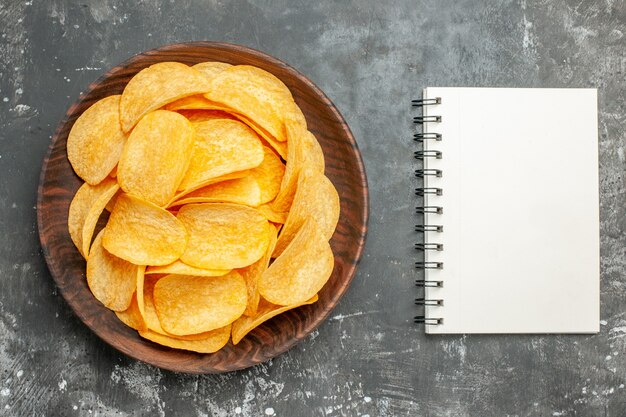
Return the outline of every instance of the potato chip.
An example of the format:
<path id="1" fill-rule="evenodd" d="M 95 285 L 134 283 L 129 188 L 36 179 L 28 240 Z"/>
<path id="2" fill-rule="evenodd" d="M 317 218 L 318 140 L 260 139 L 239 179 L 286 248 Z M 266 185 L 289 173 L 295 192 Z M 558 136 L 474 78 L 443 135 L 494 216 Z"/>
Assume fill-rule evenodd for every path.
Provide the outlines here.
<path id="1" fill-rule="evenodd" d="M 176 101 L 166 106 L 166 110 L 177 111 L 188 118 L 191 122 L 199 122 L 210 119 L 219 118 L 226 118 L 239 120 L 255 131 L 262 141 L 276 151 L 283 159 L 287 159 L 288 149 L 287 142 L 280 142 L 264 129 L 249 118 L 228 107 L 213 102 L 201 96 L 190 96 Z M 206 112 L 206 116 L 201 113 Z"/>
<path id="2" fill-rule="evenodd" d="M 175 111 L 175 110 L 196 109 L 209 109 L 223 107 L 214 103 L 207 99 L 202 95 L 198 94 L 198 95 L 187 96 L 170 103 L 165 106 L 165 109 Z M 191 67 L 204 74 L 207 78 L 209 80 L 213 78 L 218 74 L 227 68 L 231 67 L 233 65 L 221 62 L 212 61 L 196 64 Z"/>
<path id="3" fill-rule="evenodd" d="M 218 277 L 201 277 L 177 275 L 169 275 L 158 280 L 155 285 L 153 295 L 155 308 L 162 328 L 167 332 L 176 335 L 186 335 L 202 333 L 228 325 L 241 316 L 246 307 L 247 292 L 245 282 L 239 273 L 232 271 L 228 274 Z"/>
<path id="4" fill-rule="evenodd" d="M 117 197 L 124 192 L 120 189 L 118 183 L 118 188 L 116 193 L 110 199 L 107 203 L 105 207 L 105 209 L 109 212 L 111 212 L 117 200 Z"/>
<path id="5" fill-rule="evenodd" d="M 168 347 L 202 353 L 213 353 L 219 350 L 227 344 L 230 337 L 231 329 L 231 324 L 211 331 L 203 334 L 203 338 L 195 340 L 187 340 L 170 336 L 163 335 L 150 330 L 139 331 L 140 336 L 151 341 Z"/>
<path id="6" fill-rule="evenodd" d="M 174 195 L 189 166 L 194 148 L 194 131 L 190 122 L 184 117 L 176 113 L 162 110 L 158 110 L 144 116 L 133 130 L 129 137 L 121 157 L 118 168 L 118 181 L 125 192 L 130 193 L 161 206 L 166 205 Z"/>
<path id="7" fill-rule="evenodd" d="M 214 102 L 208 99 L 201 94 L 185 97 L 175 101 L 163 107 L 168 110 L 175 111 L 201 110 L 225 112 L 234 116 L 237 112 L 233 109 L 223 104 Z"/>
<path id="8" fill-rule="evenodd" d="M 85 183 L 79 188 L 70 204 L 68 216 L 68 228 L 71 239 L 83 257 L 87 258 L 94 230 L 98 219 L 102 211 L 112 197 L 119 189 L 119 187 L 115 180 L 109 178 L 104 180 L 95 186 Z M 87 221 L 89 224 L 85 228 Z"/>
<path id="9" fill-rule="evenodd" d="M 99 219 L 106 206 L 114 197 L 119 190 L 119 185 L 115 183 L 107 186 L 111 188 L 109 188 L 101 194 L 88 211 L 82 231 L 82 253 L 89 254 L 93 234 L 96 228 Z M 106 182 L 104 180 L 101 184 Z"/>
<path id="10" fill-rule="evenodd" d="M 259 280 L 262 274 L 268 267 L 270 262 L 270 258 L 277 240 L 278 231 L 275 227 L 271 227 L 270 241 L 267 249 L 263 256 L 257 261 L 247 267 L 238 270 L 246 282 L 247 292 L 247 305 L 244 314 L 248 316 L 252 316 L 256 314 L 257 309 L 260 297 L 257 286 Z"/>
<path id="11" fill-rule="evenodd" d="M 178 99 L 183 97 L 206 92 L 210 86 L 210 80 L 198 70 L 177 62 L 161 62 L 144 69 L 135 75 L 126 86 L 121 97 L 119 110 L 122 129 L 128 133 L 142 117 L 150 112 Z"/>
<path id="12" fill-rule="evenodd" d="M 144 292 L 143 296 L 144 308 L 144 318 L 147 329 L 167 336 L 167 333 L 162 328 L 155 309 L 153 297 L 154 287 L 157 281 L 163 277 L 160 275 L 144 275 Z"/>
<path id="13" fill-rule="evenodd" d="M 135 293 L 137 300 L 138 309 L 141 317 L 145 324 L 145 313 L 144 290 L 144 286 L 146 266 L 142 265 L 137 267 L 136 282 L 136 293 Z"/>
<path id="14" fill-rule="evenodd" d="M 193 124 L 215 119 L 227 119 L 236 120 L 236 118 L 230 114 L 222 111 L 214 110 L 180 110 L 177 112 L 185 117 Z"/>
<path id="15" fill-rule="evenodd" d="M 164 109 L 172 111 L 193 110 L 203 110 L 220 111 L 224 109 L 224 107 L 220 105 L 216 105 L 212 102 L 202 95 L 192 95 L 177 100 L 165 106 Z"/>
<path id="16" fill-rule="evenodd" d="M 287 213 L 293 201 L 297 184 L 297 178 L 301 168 L 304 164 L 303 157 L 303 144 L 302 135 L 292 135 L 289 136 L 286 163 L 286 168 L 281 183 L 279 192 L 272 203 L 272 210 L 276 213 Z M 294 130 L 287 129 L 288 134 Z"/>
<path id="17" fill-rule="evenodd" d="M 261 205 L 262 190 L 257 180 L 251 175 L 241 178 L 223 181 L 200 188 L 185 195 L 180 199 L 173 202 L 170 206 L 178 206 L 186 204 L 195 203 L 223 202 L 240 204 L 255 207 Z"/>
<path id="18" fill-rule="evenodd" d="M 294 105 L 290 106 L 284 106 L 285 110 L 284 119 L 286 123 L 289 120 L 298 124 L 302 129 L 307 130 L 308 128 L 306 118 L 300 107 L 294 102 Z"/>
<path id="19" fill-rule="evenodd" d="M 173 197 L 167 205 L 167 207 L 174 207 L 176 202 L 180 200 L 184 197 L 198 190 L 208 186 L 230 180 L 242 178 L 250 175 L 250 170 L 244 170 L 222 175 L 221 176 L 209 179 L 198 185 L 191 188 L 180 191 Z"/>
<path id="20" fill-rule="evenodd" d="M 167 211 L 151 203 L 127 194 L 121 194 L 118 198 L 108 221 L 103 238 L 103 246 L 113 254 L 137 265 L 166 265 L 175 261 L 184 251 L 187 243 L 188 235 L 183 224 L 173 215 Z"/>
<path id="21" fill-rule="evenodd" d="M 236 65 L 221 72 L 210 81 L 210 90 L 204 95 L 211 101 L 222 104 L 249 118 L 259 125 L 280 142 L 287 141 L 283 129 L 283 116 L 285 109 L 295 104 L 288 88 L 276 77 L 268 72 L 256 67 L 245 65 Z"/>
<path id="22" fill-rule="evenodd" d="M 209 269 L 197 268 L 186 264 L 179 260 L 177 260 L 170 264 L 161 266 L 148 266 L 145 273 L 148 274 L 176 274 L 180 275 L 203 276 L 219 276 L 227 274 L 230 270 L 226 269 Z"/>
<path id="23" fill-rule="evenodd" d="M 97 236 L 91 248 L 87 262 L 86 272 L 88 285 L 95 298 L 108 308 L 114 311 L 124 311 L 129 307 L 136 288 L 137 266 L 115 256 L 107 251 L 102 245 L 102 241 L 105 231 L 103 230 Z"/>
<path id="24" fill-rule="evenodd" d="M 275 138 L 268 132 L 253 121 L 245 116 L 237 113 L 232 113 L 234 117 L 235 117 L 247 125 L 256 132 L 263 142 L 269 146 L 276 151 L 276 153 L 286 160 L 288 155 L 288 144 L 285 140 L 284 142 L 279 141 Z"/>
<path id="25" fill-rule="evenodd" d="M 262 146 L 256 134 L 241 122 L 225 119 L 217 119 L 195 124 L 195 141 L 191 161 L 178 190 L 190 190 L 206 184 L 206 181 L 223 175 L 256 167 L 262 162 L 264 155 Z"/>
<path id="26" fill-rule="evenodd" d="M 327 240 L 331 238 L 335 230 L 340 215 L 340 200 L 336 189 L 325 175 L 310 169 L 305 169 L 300 172 L 296 193 L 286 221 L 279 237 L 273 256 L 278 257 L 292 240 L 307 218 L 312 217 L 317 222 L 322 237 Z"/>
<path id="27" fill-rule="evenodd" d="M 269 302 L 279 305 L 293 305 L 301 303 L 313 297 L 324 285 L 331 275 L 334 265 L 333 253 L 325 237 L 314 219 L 309 216 L 291 242 L 282 253 L 269 267 L 262 275 L 258 285 L 259 293 Z"/>
<path id="28" fill-rule="evenodd" d="M 261 192 L 260 201 L 257 205 L 267 203 L 275 198 L 279 191 L 282 180 L 285 170 L 285 166 L 280 159 L 273 151 L 266 147 L 264 147 L 264 158 L 261 164 L 257 167 L 251 170 L 251 176 L 256 180 Z"/>
<path id="29" fill-rule="evenodd" d="M 289 140 L 289 144 L 286 169 L 281 184 L 280 190 L 272 205 L 274 212 L 279 213 L 285 213 L 289 211 L 295 195 L 299 173 L 302 169 L 307 168 L 322 173 L 324 172 L 325 165 L 324 158 L 321 148 L 315 137 L 303 126 L 301 121 L 288 118 L 285 124 L 287 135 Z"/>
<path id="30" fill-rule="evenodd" d="M 257 210 L 268 220 L 273 223 L 281 224 L 285 223 L 289 212 L 278 212 L 274 211 L 272 204 L 268 203 L 257 207 Z"/>
<path id="31" fill-rule="evenodd" d="M 189 233 L 189 239 L 186 249 L 180 258 L 185 263 L 199 268 L 216 269 L 230 269 L 246 267 L 259 259 L 265 252 L 269 243 L 271 227 L 265 217 L 255 210 L 249 207 L 227 203 L 207 203 L 205 204 L 189 204 L 181 207 L 177 216 Z"/>
<path id="32" fill-rule="evenodd" d="M 198 340 L 206 338 L 208 335 L 206 332 L 197 334 L 187 335 L 172 335 L 163 330 L 155 309 L 153 297 L 154 287 L 157 281 L 163 277 L 162 275 L 146 275 L 144 282 L 144 290 L 143 295 L 145 328 L 153 332 L 166 336 L 186 340 Z"/>
<path id="33" fill-rule="evenodd" d="M 305 160 L 305 164 L 312 169 L 320 173 L 324 173 L 325 169 L 325 161 L 323 152 L 321 147 L 317 139 L 311 132 L 307 130 L 304 134 L 303 140 L 304 142 L 304 152 L 306 156 Z"/>
<path id="34" fill-rule="evenodd" d="M 193 65 L 192 68 L 197 70 L 204 74 L 207 78 L 212 79 L 227 68 L 232 67 L 232 65 L 224 62 L 212 61 L 208 61 Z"/>
<path id="35" fill-rule="evenodd" d="M 119 320 L 128 326 L 134 329 L 139 331 L 143 331 L 147 329 L 144 321 L 140 313 L 139 308 L 137 302 L 137 293 L 135 292 L 132 297 L 131 302 L 129 306 L 126 310 L 119 312 L 116 311 L 115 313 Z"/>
<path id="36" fill-rule="evenodd" d="M 76 174 L 91 185 L 96 185 L 106 178 L 114 169 L 121 155 L 128 135 L 122 131 L 119 119 L 119 109 L 120 95 L 113 95 L 100 100 L 84 111 L 74 124 L 68 136 L 67 143 L 67 152 L 68 158 Z"/>
<path id="37" fill-rule="evenodd" d="M 315 303 L 319 299 L 317 294 L 310 299 L 304 302 L 293 305 L 283 306 L 274 305 L 264 300 L 260 301 L 257 312 L 251 316 L 242 316 L 232 324 L 232 337 L 233 345 L 237 344 L 251 331 L 266 321 L 274 317 L 287 311 L 301 306 Z"/>

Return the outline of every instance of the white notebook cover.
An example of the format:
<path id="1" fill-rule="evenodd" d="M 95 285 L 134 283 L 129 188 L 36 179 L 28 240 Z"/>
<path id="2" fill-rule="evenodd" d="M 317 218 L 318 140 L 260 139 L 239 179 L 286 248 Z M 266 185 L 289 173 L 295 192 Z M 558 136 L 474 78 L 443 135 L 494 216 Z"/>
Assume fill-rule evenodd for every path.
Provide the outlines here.
<path id="1" fill-rule="evenodd" d="M 441 104 L 424 106 L 424 115 L 440 115 L 442 121 L 424 123 L 424 132 L 442 133 L 442 141 L 425 140 L 425 149 L 442 151 L 442 159 L 424 158 L 424 168 L 443 170 L 443 177 L 426 176 L 424 186 L 441 188 L 444 195 L 426 195 L 424 206 L 443 206 L 443 214 L 425 214 L 424 224 L 443 225 L 443 232 L 425 232 L 425 243 L 443 243 L 443 251 L 425 250 L 425 262 L 443 262 L 443 269 L 425 269 L 425 280 L 443 282 L 442 288 L 425 288 L 426 299 L 443 300 L 443 305 L 426 307 L 426 318 L 443 318 L 441 325 L 426 325 L 426 332 L 432 334 L 459 333 L 595 333 L 599 331 L 599 218 L 597 89 L 429 88 L 423 90 L 423 99 L 441 97 Z"/>

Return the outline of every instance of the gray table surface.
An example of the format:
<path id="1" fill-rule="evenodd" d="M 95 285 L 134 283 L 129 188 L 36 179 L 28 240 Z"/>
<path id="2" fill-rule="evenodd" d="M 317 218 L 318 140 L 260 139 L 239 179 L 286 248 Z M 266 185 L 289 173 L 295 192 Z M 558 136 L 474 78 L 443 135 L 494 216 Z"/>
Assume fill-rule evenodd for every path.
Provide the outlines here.
<path id="1" fill-rule="evenodd" d="M 626 131 L 626 3 L 620 0 L 496 1 L 351 1 L 118 1 L 2 0 L 0 10 L 0 416 L 104 416 L 157 415 L 166 416 L 418 416 L 626 416 Z M 224 40 L 260 49 L 293 65 L 320 86 L 337 105 L 354 132 L 365 160 L 371 193 L 370 231 L 364 257 L 354 282 L 330 318 L 304 342 L 278 358 L 248 370 L 216 376 L 189 376 L 164 371 L 127 358 L 103 343 L 76 318 L 56 290 L 41 254 L 37 233 L 35 201 L 41 163 L 56 124 L 81 91 L 108 68 L 143 50 L 184 40 Z M 414 168 L 410 101 L 427 85 L 551 87 L 598 87 L 601 215 L 601 330 L 598 335 L 426 337 L 413 323 L 414 269 Z"/>

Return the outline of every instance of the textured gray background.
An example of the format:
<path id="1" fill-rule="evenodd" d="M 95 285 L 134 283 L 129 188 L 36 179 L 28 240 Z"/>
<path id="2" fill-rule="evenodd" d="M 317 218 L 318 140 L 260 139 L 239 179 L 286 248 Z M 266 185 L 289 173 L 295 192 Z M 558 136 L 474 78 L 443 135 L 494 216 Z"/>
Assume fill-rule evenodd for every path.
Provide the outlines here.
<path id="1" fill-rule="evenodd" d="M 379 1 L 192 1 L 14 1 L 2 0 L 0 10 L 0 415 L 197 416 L 399 416 L 626 416 L 626 181 L 625 172 L 626 4 L 621 0 L 537 1 L 396 1 L 381 5 Z M 57 293 L 42 257 L 37 236 L 35 201 L 40 165 L 54 128 L 81 90 L 108 68 L 145 49 L 186 40 L 225 40 L 260 49 L 290 63 L 317 83 L 339 107 L 357 138 L 367 167 L 371 190 L 370 232 L 365 255 L 352 286 L 330 318 L 302 344 L 272 361 L 245 371 L 218 376 L 186 376 L 163 371 L 126 358 L 105 345 L 80 322 Z M 473 336 L 427 337 L 410 320 L 416 311 L 412 303 L 416 273 L 413 268 L 414 181 L 409 100 L 427 85 L 564 87 L 598 87 L 601 208 L 601 333 L 593 336 Z"/>

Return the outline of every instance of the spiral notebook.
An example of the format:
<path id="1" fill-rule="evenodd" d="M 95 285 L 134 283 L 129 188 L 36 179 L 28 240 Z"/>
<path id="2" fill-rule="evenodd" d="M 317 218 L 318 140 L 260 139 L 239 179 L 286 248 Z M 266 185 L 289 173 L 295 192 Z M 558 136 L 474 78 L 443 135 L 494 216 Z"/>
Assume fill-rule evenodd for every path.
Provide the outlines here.
<path id="1" fill-rule="evenodd" d="M 424 253 L 415 266 L 424 269 L 424 278 L 416 283 L 424 288 L 423 296 L 416 300 L 425 310 L 415 321 L 425 324 L 425 333 L 597 333 L 599 329 L 599 211 L 597 90 L 591 89 L 425 88 L 421 100 L 414 100 L 413 105 L 422 108 L 422 114 L 413 119 L 419 125 L 414 139 L 421 144 L 414 155 L 424 162 L 415 174 L 422 179 L 415 193 L 424 200 L 417 210 L 424 222 L 415 227 L 422 238 L 415 247 Z"/>

